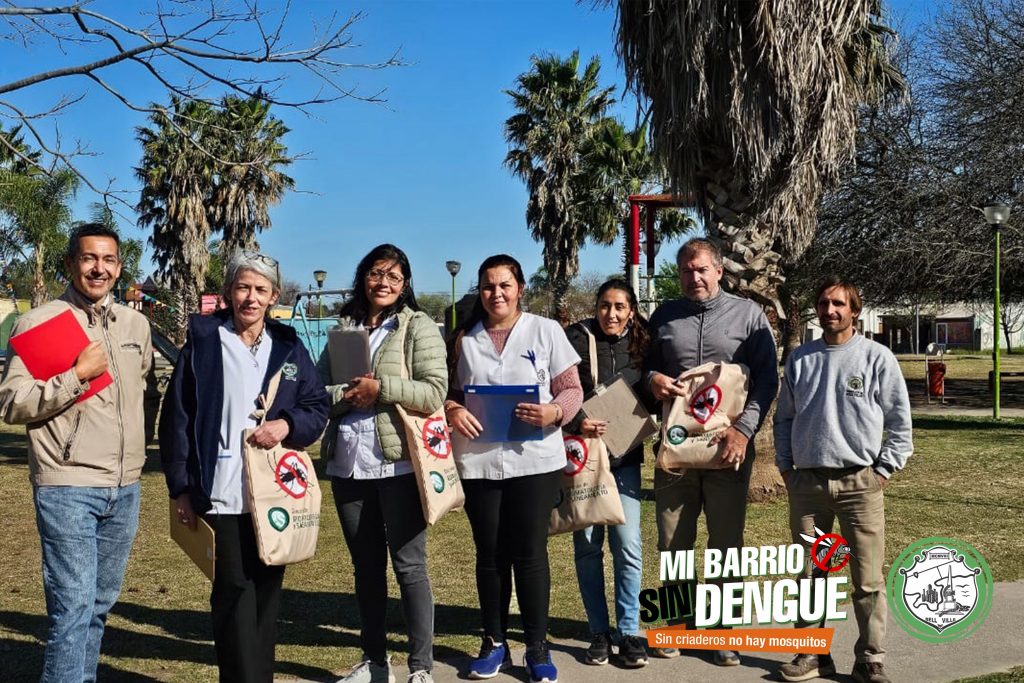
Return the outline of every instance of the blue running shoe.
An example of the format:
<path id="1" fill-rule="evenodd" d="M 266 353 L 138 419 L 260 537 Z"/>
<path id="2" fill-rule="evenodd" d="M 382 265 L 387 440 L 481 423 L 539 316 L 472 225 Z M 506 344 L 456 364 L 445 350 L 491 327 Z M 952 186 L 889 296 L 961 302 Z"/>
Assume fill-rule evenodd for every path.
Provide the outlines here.
<path id="1" fill-rule="evenodd" d="M 525 656 L 525 663 L 532 683 L 557 683 L 557 670 L 552 661 L 547 641 L 542 641 L 528 647 Z"/>
<path id="2" fill-rule="evenodd" d="M 511 667 L 511 659 L 509 650 L 506 643 L 498 643 L 491 637 L 485 636 L 482 641 L 481 648 L 478 656 L 470 665 L 468 675 L 470 679 L 479 680 L 492 678 L 501 671 Z"/>

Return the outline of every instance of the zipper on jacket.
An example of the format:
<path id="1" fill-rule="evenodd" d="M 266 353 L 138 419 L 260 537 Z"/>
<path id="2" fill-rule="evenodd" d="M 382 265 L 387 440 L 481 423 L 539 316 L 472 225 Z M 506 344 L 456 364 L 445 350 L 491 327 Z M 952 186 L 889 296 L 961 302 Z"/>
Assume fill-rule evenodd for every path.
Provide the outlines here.
<path id="1" fill-rule="evenodd" d="M 698 342 L 698 360 L 697 364 L 698 366 L 703 364 L 703 343 L 704 321 L 705 312 L 703 309 L 699 315 Z"/>
<path id="2" fill-rule="evenodd" d="M 81 415 L 81 408 L 77 409 L 74 423 L 70 433 L 65 443 L 62 455 L 62 459 L 66 463 L 70 460 L 71 452 L 74 440 L 80 425 Z"/>
<path id="3" fill-rule="evenodd" d="M 608 351 L 611 352 L 607 354 L 611 356 L 611 375 L 607 378 L 610 379 L 615 376 L 615 353 L 619 350 L 615 348 L 622 339 L 616 339 L 614 343 L 608 344 Z"/>
<path id="4" fill-rule="evenodd" d="M 124 428 L 122 410 L 122 394 L 119 373 L 115 356 L 109 333 L 109 309 L 102 315 L 102 328 L 108 354 L 110 367 L 112 371 L 115 390 L 115 404 L 118 423 L 120 443 L 120 453 L 118 467 L 118 488 L 122 485 L 123 481 L 125 450 Z"/>
<path id="5" fill-rule="evenodd" d="M 197 429 L 194 425 L 191 435 L 194 451 L 196 455 L 197 469 L 199 479 L 198 483 L 200 490 L 205 491 L 203 485 L 203 468 L 202 455 L 199 448 Z M 193 349 L 190 359 L 190 368 L 192 373 L 195 397 L 195 404 L 197 411 L 200 404 L 198 375 L 196 374 L 195 361 L 195 353 Z M 189 326 L 188 335 L 192 333 L 191 326 Z M 186 472 L 187 470 L 187 457 L 186 459 Z"/>

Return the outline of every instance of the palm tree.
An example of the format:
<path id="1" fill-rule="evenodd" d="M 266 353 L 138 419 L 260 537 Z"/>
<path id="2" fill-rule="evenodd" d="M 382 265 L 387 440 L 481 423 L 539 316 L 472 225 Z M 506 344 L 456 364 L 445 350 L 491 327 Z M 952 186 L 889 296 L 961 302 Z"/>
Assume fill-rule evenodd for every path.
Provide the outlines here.
<path id="1" fill-rule="evenodd" d="M 585 168 L 584 153 L 613 101 L 611 88 L 600 88 L 598 82 L 600 63 L 597 57 L 591 58 L 580 75 L 580 58 L 577 50 L 565 61 L 556 56 L 531 57 L 532 68 L 516 78 L 516 89 L 507 91 L 517 112 L 505 121 L 505 137 L 511 147 L 503 163 L 526 183 L 529 195 L 525 218 L 534 238 L 543 243 L 543 264 L 552 282 L 554 315 L 565 324 L 569 323 L 566 296 L 571 280 L 579 271 L 579 250 L 589 233 L 592 215 L 586 201 L 592 182 Z"/>
<path id="2" fill-rule="evenodd" d="M 50 295 L 47 274 L 60 272 L 60 263 L 67 241 L 67 229 L 70 222 L 71 212 L 69 204 L 78 188 L 77 175 L 66 169 L 58 169 L 47 175 L 38 170 L 39 152 L 31 150 L 25 143 L 18 126 L 6 132 L 0 129 L 0 258 L 17 262 L 31 274 L 31 306 L 36 307 L 47 301 Z"/>
<path id="3" fill-rule="evenodd" d="M 199 298 L 209 260 L 207 245 L 212 229 L 208 208 L 216 170 L 215 161 L 210 152 L 210 138 L 216 135 L 216 112 L 209 103 L 197 100 L 187 101 L 173 99 L 169 110 L 159 110 L 149 116 L 151 128 L 138 127 L 136 136 L 143 148 L 142 164 L 134 170 L 143 187 L 137 207 L 139 227 L 153 230 L 149 240 L 158 264 L 158 273 L 176 294 L 177 328 L 178 341 L 183 340 L 188 314 L 198 310 Z"/>
<path id="4" fill-rule="evenodd" d="M 816 211 L 823 189 L 834 185 L 853 153 L 858 105 L 902 92 L 902 77 L 889 60 L 888 41 L 892 33 L 880 23 L 881 0 L 847 0 L 836 2 L 776 2 L 772 0 L 619 0 L 619 47 L 630 86 L 649 101 L 654 149 L 675 189 L 699 196 L 709 236 L 721 245 L 726 256 L 726 286 L 759 301 L 780 317 L 784 317 L 778 294 L 786 264 L 798 258 L 810 242 L 816 227 Z"/>
<path id="5" fill-rule="evenodd" d="M 590 236 L 595 243 L 610 245 L 621 235 L 626 235 L 631 228 L 629 224 L 629 196 L 640 194 L 664 194 L 665 179 L 663 171 L 651 153 L 648 144 L 648 131 L 646 121 L 630 132 L 617 118 L 608 117 L 600 122 L 584 153 L 585 173 L 590 194 L 583 202 L 589 212 Z M 677 209 L 663 209 L 656 214 L 655 234 L 658 240 L 663 242 L 691 231 L 696 227 L 693 219 L 686 213 Z M 623 240 L 623 271 L 629 262 L 630 248 L 628 240 Z"/>
<path id="6" fill-rule="evenodd" d="M 245 99 L 229 96 L 222 101 L 223 110 L 219 118 L 224 132 L 217 155 L 227 163 L 218 168 L 217 180 L 210 207 L 215 231 L 222 231 L 222 253 L 229 254 L 240 247 L 250 249 L 256 247 L 256 234 L 270 227 L 269 207 L 281 201 L 286 191 L 294 187 L 294 180 L 280 169 L 292 162 L 281 139 L 289 130 L 281 121 L 269 113 L 270 104 L 253 98 Z"/>
<path id="7" fill-rule="evenodd" d="M 172 100 L 170 110 L 160 110 L 150 116 L 151 128 L 138 128 L 137 138 L 143 147 L 143 160 L 135 173 L 144 186 L 137 208 L 140 226 L 153 230 L 149 240 L 158 263 L 158 273 L 177 294 L 178 334 L 183 336 L 188 314 L 197 310 L 210 264 L 209 240 L 214 233 L 222 232 L 222 256 L 238 248 L 254 248 L 257 233 L 270 227 L 269 207 L 279 202 L 295 182 L 279 169 L 291 162 L 281 138 L 289 130 L 269 112 L 269 104 L 254 98 L 248 99 L 226 96 L 216 106 L 206 102 Z"/>
<path id="8" fill-rule="evenodd" d="M 772 0 L 618 0 L 619 47 L 630 87 L 648 101 L 654 152 L 675 189 L 699 197 L 708 235 L 721 246 L 726 259 L 724 285 L 763 304 L 776 325 L 785 315 L 778 288 L 785 282 L 785 266 L 798 260 L 815 234 L 817 209 L 823 190 L 835 185 L 854 152 L 858 106 L 892 95 L 903 95 L 903 78 L 888 57 L 891 31 L 880 23 L 881 0 L 840 0 L 833 2 L 780 2 Z M 782 490 L 782 483 L 770 457 L 756 460 L 751 480 L 751 498 L 770 497 Z M 759 433 L 758 450 L 773 451 L 770 429 Z"/>

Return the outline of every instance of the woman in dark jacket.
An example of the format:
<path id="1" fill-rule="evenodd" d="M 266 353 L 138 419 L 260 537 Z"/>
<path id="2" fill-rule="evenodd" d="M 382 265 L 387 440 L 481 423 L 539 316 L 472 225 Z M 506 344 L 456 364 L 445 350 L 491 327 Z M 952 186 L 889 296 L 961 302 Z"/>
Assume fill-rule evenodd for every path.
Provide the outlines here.
<path id="1" fill-rule="evenodd" d="M 618 640 L 620 662 L 626 667 L 643 667 L 647 662 L 647 653 L 639 634 L 639 597 L 642 567 L 642 549 L 640 527 L 640 497 L 643 445 L 611 462 L 625 515 L 625 523 L 617 526 L 593 526 L 573 533 L 576 571 L 592 637 L 585 661 L 589 664 L 600 665 L 608 662 L 613 640 Z M 581 383 L 587 399 L 594 394 L 593 364 L 596 360 L 597 382 L 608 385 L 619 374 L 639 393 L 641 366 L 648 344 L 647 323 L 639 313 L 636 296 L 629 284 L 619 278 L 604 283 L 597 292 L 595 317 L 580 322 L 565 330 L 570 342 L 582 359 L 578 369 Z M 604 539 L 607 535 L 612 556 L 616 611 L 617 637 L 613 639 L 605 594 L 603 554 Z M 602 436 L 607 428 L 607 423 L 587 418 L 581 410 L 563 431 L 590 438 Z M 596 359 L 591 358 L 590 336 L 595 340 Z"/>
<path id="2" fill-rule="evenodd" d="M 181 523 L 195 527 L 195 515 L 202 515 L 215 532 L 217 554 L 211 601 L 215 645 L 221 681 L 272 683 L 276 629 L 284 566 L 265 566 L 260 560 L 246 493 L 246 473 L 243 455 L 245 430 L 256 429 L 247 440 L 260 448 L 271 448 L 282 442 L 299 450 L 318 439 L 328 418 L 329 399 L 310 357 L 293 329 L 266 317 L 280 294 L 280 276 L 277 261 L 256 252 L 239 250 L 229 261 L 224 296 L 230 307 L 211 316 L 191 315 L 186 342 L 178 359 L 163 404 L 159 431 L 162 467 Z M 261 427 L 251 415 L 258 407 L 258 397 L 266 393 L 270 379 L 280 371 L 282 380 Z"/>

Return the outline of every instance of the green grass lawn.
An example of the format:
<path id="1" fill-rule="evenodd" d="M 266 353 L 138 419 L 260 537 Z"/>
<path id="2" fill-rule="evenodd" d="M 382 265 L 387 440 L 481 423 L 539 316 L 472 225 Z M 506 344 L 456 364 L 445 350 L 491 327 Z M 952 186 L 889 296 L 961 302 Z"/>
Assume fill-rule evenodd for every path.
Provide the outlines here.
<path id="1" fill-rule="evenodd" d="M 947 367 L 946 374 L 947 379 L 975 379 L 987 381 L 988 373 L 992 368 L 992 356 L 991 351 L 967 355 L 944 355 L 943 360 Z M 906 379 L 914 380 L 925 379 L 925 356 L 901 355 L 898 356 L 903 374 Z M 1001 357 L 1001 372 L 1024 372 L 1024 351 L 1008 355 L 1004 351 Z"/>
<path id="2" fill-rule="evenodd" d="M 1019 539 L 1024 515 L 1024 422 L 922 417 L 915 420 L 916 454 L 887 488 L 887 558 L 891 561 L 910 541 L 942 534 L 971 542 L 986 557 L 998 582 L 1024 578 L 1024 543 Z M 216 680 L 208 614 L 209 584 L 168 538 L 166 493 L 155 450 L 143 479 L 143 515 L 120 601 L 111 615 L 104 644 L 101 680 Z M 287 570 L 285 604 L 279 631 L 278 673 L 315 678 L 344 670 L 359 659 L 357 618 L 350 561 L 340 531 L 329 487 L 324 487 L 323 529 L 316 558 Z M 22 432 L 5 426 L 0 433 L 0 504 L 8 519 L 0 543 L 0 654 L 3 682 L 38 679 L 45 625 L 38 544 Z M 479 625 L 473 568 L 474 554 L 468 523 L 463 513 L 452 513 L 430 532 L 429 558 L 436 602 L 436 657 L 440 659 L 477 651 Z M 551 539 L 552 601 L 551 638 L 586 637 L 587 629 L 573 569 L 571 537 L 567 535 Z M 747 544 L 784 544 L 789 538 L 785 500 L 749 506 Z M 645 545 L 645 587 L 657 582 L 652 468 L 645 468 L 644 535 Z M 388 618 L 399 659 L 406 653 L 397 588 L 392 578 Z M 1020 680 L 1020 671 L 996 679 L 999 683 Z"/>

